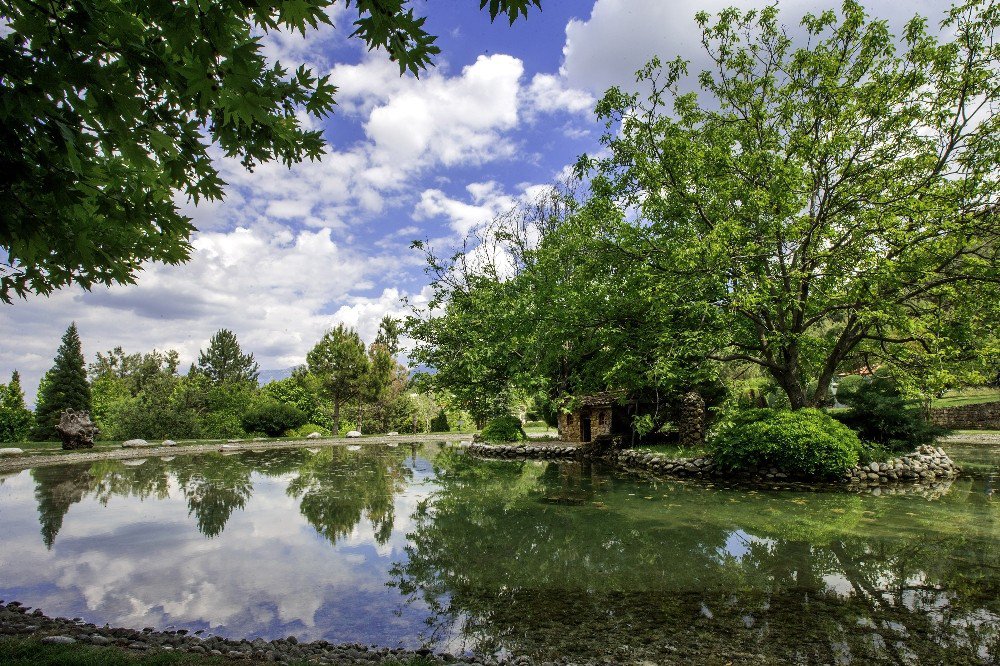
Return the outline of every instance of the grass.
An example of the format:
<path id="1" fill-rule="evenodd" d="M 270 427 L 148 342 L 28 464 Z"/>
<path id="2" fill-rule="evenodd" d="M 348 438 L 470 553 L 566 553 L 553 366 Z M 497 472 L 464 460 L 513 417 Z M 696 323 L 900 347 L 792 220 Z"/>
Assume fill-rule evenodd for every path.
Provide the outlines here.
<path id="1" fill-rule="evenodd" d="M 69 645 L 53 645 L 43 644 L 38 638 L 6 637 L 0 639 L 0 663 L 10 666 L 129 666 L 140 665 L 147 666 L 202 665 L 229 664 L 234 662 L 215 656 L 201 655 L 179 652 L 163 652 L 147 655 L 133 653 L 113 647 L 102 647 L 86 645 L 78 643 Z"/>
<path id="2" fill-rule="evenodd" d="M 654 453 L 660 455 L 673 459 L 698 457 L 703 456 L 709 453 L 708 447 L 704 446 L 685 447 L 674 444 L 663 444 L 659 445 L 641 445 L 634 448 L 638 451 Z"/>
<path id="3" fill-rule="evenodd" d="M 48 645 L 33 637 L 1 637 L 0 642 L 0 664 L 7 666 L 178 666 L 187 665 L 210 666 L 239 663 L 248 663 L 244 660 L 236 661 L 212 655 L 199 655 L 182 652 L 155 652 L 149 655 L 131 652 L 113 647 L 100 647 L 77 643 L 69 645 Z M 428 666 L 434 662 L 418 655 L 401 660 L 391 658 L 382 662 L 383 666 Z M 288 663 L 295 665 L 307 664 L 306 660 L 294 660 Z"/>
<path id="4" fill-rule="evenodd" d="M 979 404 L 1000 401 L 1000 389 L 988 387 L 969 387 L 971 388 L 958 389 L 949 391 L 941 398 L 933 400 L 931 404 L 932 408 L 951 407 L 964 405 Z"/>

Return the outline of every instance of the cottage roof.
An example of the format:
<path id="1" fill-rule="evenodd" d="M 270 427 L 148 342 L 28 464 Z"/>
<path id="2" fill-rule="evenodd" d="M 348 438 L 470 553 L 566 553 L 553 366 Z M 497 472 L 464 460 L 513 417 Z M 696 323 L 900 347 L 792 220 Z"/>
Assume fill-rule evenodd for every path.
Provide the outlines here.
<path id="1" fill-rule="evenodd" d="M 623 391 L 605 391 L 588 395 L 580 396 L 575 399 L 576 405 L 580 407 L 588 407 L 592 408 L 599 407 L 608 407 L 626 403 L 627 394 Z"/>

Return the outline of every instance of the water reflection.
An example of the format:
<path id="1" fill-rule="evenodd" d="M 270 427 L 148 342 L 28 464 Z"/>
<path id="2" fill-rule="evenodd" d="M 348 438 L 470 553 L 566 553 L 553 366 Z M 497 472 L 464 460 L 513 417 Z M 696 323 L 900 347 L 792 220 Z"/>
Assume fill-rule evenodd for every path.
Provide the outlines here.
<path id="1" fill-rule="evenodd" d="M 914 497 L 870 497 L 825 493 L 765 493 L 674 483 L 637 486 L 600 469 L 565 464 L 542 467 L 531 463 L 474 463 L 458 455 L 438 457 L 440 491 L 421 507 L 407 547 L 407 559 L 393 569 L 394 583 L 409 599 L 425 602 L 430 609 L 428 639 L 457 625 L 467 644 L 486 651 L 612 661 L 712 661 L 742 663 L 988 663 L 1000 656 L 1000 553 L 995 508 L 984 502 L 980 478 L 962 478 L 941 502 L 915 504 Z"/>
<path id="2" fill-rule="evenodd" d="M 16 598 L 54 614 L 131 626 L 206 628 L 231 636 L 283 636 L 491 653 L 530 654 L 533 658 L 668 663 L 989 663 L 1000 658 L 1000 512 L 992 495 L 1000 453 L 973 460 L 970 472 L 933 500 L 915 494 L 877 497 L 818 491 L 775 492 L 702 483 L 649 482 L 589 464 L 476 461 L 451 448 L 433 447 L 291 450 L 153 459 L 130 465 L 110 461 L 38 469 L 4 478 L 0 490 L 0 598 Z"/>

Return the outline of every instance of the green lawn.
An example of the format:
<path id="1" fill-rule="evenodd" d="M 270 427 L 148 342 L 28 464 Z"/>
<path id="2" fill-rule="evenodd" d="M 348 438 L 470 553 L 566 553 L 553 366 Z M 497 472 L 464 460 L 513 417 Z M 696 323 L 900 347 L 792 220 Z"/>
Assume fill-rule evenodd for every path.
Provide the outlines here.
<path id="1" fill-rule="evenodd" d="M 988 387 L 971 387 L 946 392 L 943 397 L 932 401 L 931 406 L 935 408 L 960 406 L 961 405 L 977 404 L 1000 401 L 1000 389 Z"/>

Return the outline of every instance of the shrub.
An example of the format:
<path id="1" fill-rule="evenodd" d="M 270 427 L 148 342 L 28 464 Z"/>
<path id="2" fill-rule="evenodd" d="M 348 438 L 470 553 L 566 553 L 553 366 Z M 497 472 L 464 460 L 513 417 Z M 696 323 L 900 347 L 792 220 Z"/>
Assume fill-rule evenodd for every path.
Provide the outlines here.
<path id="1" fill-rule="evenodd" d="M 887 379 L 877 378 L 869 382 L 864 382 L 850 394 L 850 411 L 836 414 L 835 418 L 855 431 L 864 440 L 874 442 L 890 452 L 909 451 L 922 444 L 930 443 L 945 430 L 928 423 L 920 409 L 904 398 L 894 383 Z"/>
<path id="2" fill-rule="evenodd" d="M 812 478 L 833 478 L 843 476 L 858 463 L 862 444 L 855 433 L 820 410 L 806 409 L 795 411 L 768 409 L 753 409 L 730 414 L 714 427 L 710 440 L 713 458 L 720 467 L 732 471 L 751 471 L 772 467 L 776 467 L 791 475 Z"/>
<path id="3" fill-rule="evenodd" d="M 439 414 L 430 421 L 430 432 L 449 432 L 450 428 L 447 416 L 443 408 L 439 410 Z"/>
<path id="4" fill-rule="evenodd" d="M 330 436 L 331 432 L 328 428 L 312 423 L 307 423 L 285 432 L 285 436 L 304 438 L 314 432 L 316 432 L 325 437 Z"/>
<path id="5" fill-rule="evenodd" d="M 498 443 L 520 441 L 527 438 L 522 428 L 520 420 L 516 417 L 511 415 L 504 415 L 490 420 L 482 430 L 481 435 L 485 441 Z"/>
<path id="6" fill-rule="evenodd" d="M 263 433 L 269 436 L 274 437 L 282 435 L 285 431 L 296 428 L 304 424 L 307 418 L 304 412 L 292 405 L 275 401 L 261 404 L 252 408 L 242 416 L 241 423 L 246 431 Z"/>

